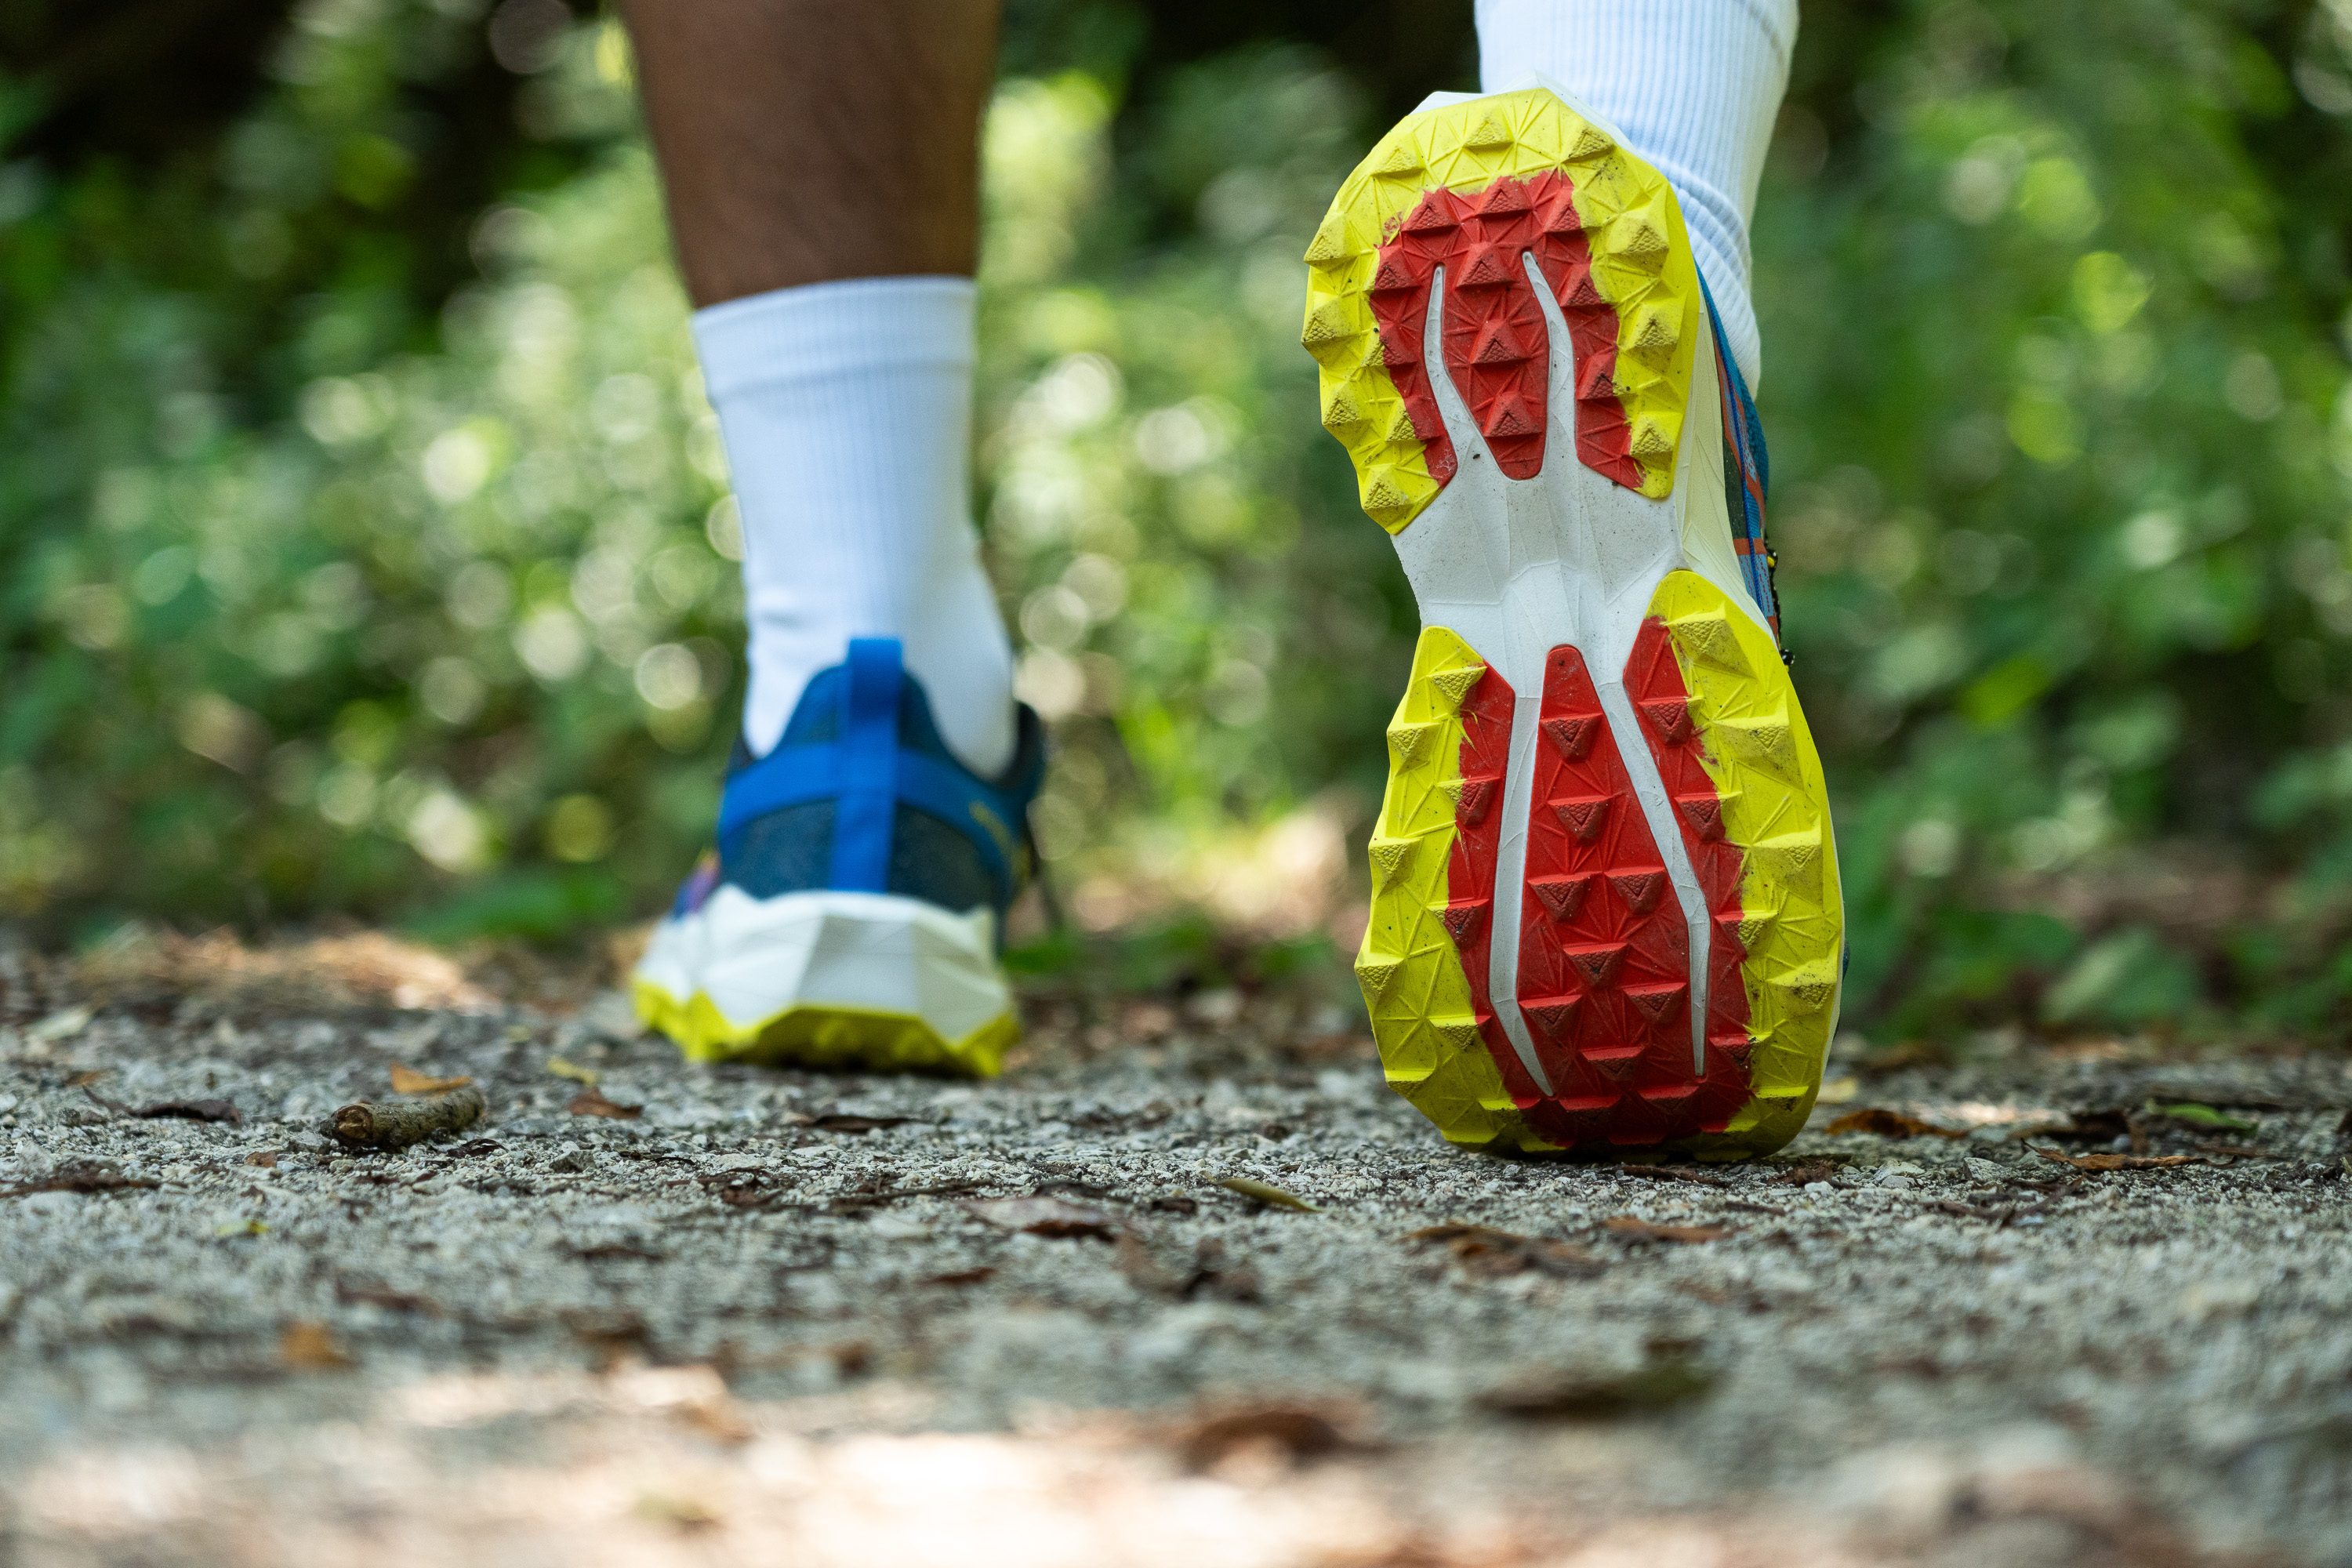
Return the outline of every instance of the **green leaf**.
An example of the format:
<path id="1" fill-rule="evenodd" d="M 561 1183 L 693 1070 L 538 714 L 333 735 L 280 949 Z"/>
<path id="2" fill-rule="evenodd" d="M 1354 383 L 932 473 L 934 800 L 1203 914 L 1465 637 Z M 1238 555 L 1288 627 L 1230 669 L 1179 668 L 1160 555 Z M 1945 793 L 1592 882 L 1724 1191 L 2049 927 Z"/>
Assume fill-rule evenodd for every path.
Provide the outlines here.
<path id="1" fill-rule="evenodd" d="M 2146 1106 L 2149 1113 L 2182 1122 L 2220 1131 L 2251 1132 L 2258 1131 L 2257 1123 L 2232 1117 L 2210 1106 L 2196 1102 L 2161 1103 L 2151 1101 Z"/>

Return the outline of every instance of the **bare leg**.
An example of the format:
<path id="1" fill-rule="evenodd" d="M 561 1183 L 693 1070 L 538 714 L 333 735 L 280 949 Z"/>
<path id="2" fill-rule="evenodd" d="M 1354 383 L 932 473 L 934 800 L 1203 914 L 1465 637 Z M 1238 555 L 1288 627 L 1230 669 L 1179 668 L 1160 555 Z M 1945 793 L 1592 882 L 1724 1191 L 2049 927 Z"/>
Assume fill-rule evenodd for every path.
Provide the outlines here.
<path id="1" fill-rule="evenodd" d="M 646 109 L 665 183 L 681 270 L 698 308 L 782 288 L 841 279 L 973 272 L 978 243 L 978 127 L 993 73 L 1001 0 L 625 0 L 623 8 L 635 39 Z"/>
<path id="2" fill-rule="evenodd" d="M 688 292 L 705 389 L 719 419 L 742 529 L 748 674 L 742 741 L 754 762 L 730 774 L 715 876 L 698 879 L 653 940 L 638 972 L 642 1015 L 700 1057 L 759 1049 L 767 1058 L 990 1071 L 1015 1026 L 993 936 L 1018 886 L 990 825 L 1016 831 L 1024 792 L 1037 767 L 1034 734 L 1015 722 L 1013 653 L 971 519 L 970 444 L 975 344 L 979 123 L 992 80 L 1000 0 L 624 0 Z M 822 721 L 861 712 L 856 744 L 896 756 L 925 747 L 931 785 L 974 793 L 970 812 L 910 813 L 897 763 L 876 770 L 842 745 L 791 737 L 796 715 Z M 837 809 L 811 816 L 762 794 L 775 778 L 816 784 Z M 939 739 L 901 722 L 900 679 L 925 699 Z M 939 831 L 901 841 L 901 824 L 919 817 Z"/>

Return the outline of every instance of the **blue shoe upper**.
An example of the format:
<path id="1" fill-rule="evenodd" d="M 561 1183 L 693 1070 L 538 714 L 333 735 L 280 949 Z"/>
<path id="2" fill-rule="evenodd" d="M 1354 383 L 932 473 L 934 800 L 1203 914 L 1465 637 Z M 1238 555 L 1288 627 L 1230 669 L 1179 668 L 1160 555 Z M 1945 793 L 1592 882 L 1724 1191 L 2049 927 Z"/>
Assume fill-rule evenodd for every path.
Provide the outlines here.
<path id="1" fill-rule="evenodd" d="M 1712 331 L 1723 405 L 1724 475 L 1727 504 L 1738 558 L 1749 592 L 1777 636 L 1780 626 L 1774 581 L 1775 558 L 1765 537 L 1765 512 L 1769 470 L 1760 417 L 1738 363 L 1730 350 L 1702 275 L 1701 287 Z"/>
<path id="2" fill-rule="evenodd" d="M 960 913 L 985 905 L 1003 917 L 1031 873 L 1027 815 L 1044 771 L 1044 728 L 1033 710 L 1019 704 L 1015 756 L 1001 777 L 984 780 L 964 766 L 945 746 L 920 684 L 906 672 L 897 639 L 853 639 L 845 661 L 812 678 L 776 746 L 755 759 L 739 742 L 721 800 L 715 866 L 707 863 L 680 890 L 674 913 L 688 913 L 722 883 L 761 899 L 807 890 L 867 891 L 917 898 Z"/>

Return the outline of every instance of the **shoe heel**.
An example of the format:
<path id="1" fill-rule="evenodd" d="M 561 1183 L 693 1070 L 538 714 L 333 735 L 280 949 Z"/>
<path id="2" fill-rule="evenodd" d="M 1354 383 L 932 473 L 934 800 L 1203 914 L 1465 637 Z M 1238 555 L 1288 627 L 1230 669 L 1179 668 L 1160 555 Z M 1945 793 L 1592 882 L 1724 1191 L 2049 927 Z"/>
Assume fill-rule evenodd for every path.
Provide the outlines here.
<path id="1" fill-rule="evenodd" d="M 1654 500 L 1671 495 L 1695 353 L 1706 331 L 1700 286 L 1675 196 L 1662 175 L 1549 89 L 1535 88 L 1417 111 L 1389 132 L 1341 186 L 1306 254 L 1310 286 L 1301 342 L 1318 362 L 1322 423 L 1350 452 L 1364 511 L 1391 533 L 1406 528 L 1452 479 L 1460 459 L 1438 411 L 1424 349 L 1432 277 L 1447 272 L 1442 357 L 1502 472 L 1532 479 L 1542 466 L 1548 428 L 1549 357 L 1536 279 L 1558 304 L 1569 325 L 1578 363 L 1573 424 L 1579 460 L 1613 482 Z"/>
<path id="2" fill-rule="evenodd" d="M 1501 824 L 1500 784 L 1509 745 L 1514 694 L 1458 635 L 1434 626 L 1421 633 L 1411 679 L 1387 732 L 1391 771 L 1369 848 L 1373 889 L 1370 916 L 1355 965 L 1388 1082 L 1454 1143 L 1538 1152 L 1553 1147 L 1531 1131 L 1518 1107 L 1540 1093 L 1493 1016 L 1487 991 L 1495 848 Z"/>

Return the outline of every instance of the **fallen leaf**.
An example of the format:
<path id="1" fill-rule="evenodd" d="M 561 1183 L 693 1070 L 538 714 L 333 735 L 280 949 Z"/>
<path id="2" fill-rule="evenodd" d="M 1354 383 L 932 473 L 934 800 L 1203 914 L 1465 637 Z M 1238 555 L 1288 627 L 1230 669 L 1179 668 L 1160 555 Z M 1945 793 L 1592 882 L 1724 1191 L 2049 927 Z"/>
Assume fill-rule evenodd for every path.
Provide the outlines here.
<path id="1" fill-rule="evenodd" d="M 2120 1171 L 2167 1168 L 2198 1163 L 2201 1156 L 2186 1154 L 2155 1155 L 2112 1152 L 2095 1152 L 2072 1156 L 2061 1151 L 2027 1144 L 2031 1152 L 2047 1160 L 2085 1172 L 2103 1173 Z"/>
<path id="2" fill-rule="evenodd" d="M 1729 1226 L 1703 1225 L 1688 1226 L 1658 1224 L 1630 1215 L 1606 1217 L 1601 1224 L 1610 1233 L 1633 1240 L 1653 1240 L 1684 1244 L 1711 1242 L 1734 1234 Z"/>
<path id="3" fill-rule="evenodd" d="M 2249 1132 L 2259 1131 L 2259 1123 L 2231 1116 L 2211 1106 L 2197 1102 L 2160 1103 L 2151 1100 L 2145 1109 L 2151 1114 L 2191 1125 L 2226 1131 Z"/>
<path id="4" fill-rule="evenodd" d="M 1267 1207 L 1307 1213 L 1322 1213 L 1319 1206 L 1278 1186 L 1244 1177 L 1218 1178 L 1215 1184 Z"/>
<path id="5" fill-rule="evenodd" d="M 982 1266 L 974 1268 L 935 1275 L 928 1278 L 924 1282 L 934 1286 L 958 1288 L 981 1284 L 992 1278 L 998 1270 L 992 1266 Z"/>
<path id="6" fill-rule="evenodd" d="M 814 1131 L 848 1134 L 862 1134 L 907 1123 L 915 1119 L 899 1116 L 877 1116 L 849 1113 L 828 1113 L 813 1117 L 808 1123 Z"/>
<path id="7" fill-rule="evenodd" d="M 394 1093 L 415 1095 L 438 1093 L 469 1086 L 474 1080 L 468 1076 L 438 1077 L 415 1071 L 400 1063 L 394 1063 L 390 1069 L 389 1081 Z"/>
<path id="8" fill-rule="evenodd" d="M 1706 1393 L 1716 1381 L 1715 1374 L 1685 1354 L 1657 1356 L 1629 1371 L 1600 1372 L 1580 1369 L 1527 1369 L 1507 1379 L 1478 1396 L 1478 1404 L 1497 1413 L 1526 1418 L 1607 1418 L 1678 1403 Z"/>
<path id="9" fill-rule="evenodd" d="M 1365 1421 L 1361 1411 L 1350 1406 L 1267 1402 L 1208 1411 L 1177 1426 L 1171 1436 L 1181 1464 L 1194 1471 L 1211 1468 L 1239 1450 L 1271 1450 L 1292 1462 L 1360 1449 L 1365 1446 L 1351 1434 Z"/>
<path id="10" fill-rule="evenodd" d="M 1845 1075 L 1824 1082 L 1816 1098 L 1816 1103 L 1827 1105 L 1842 1104 L 1851 1101 L 1860 1092 L 1860 1080 L 1853 1075 Z"/>
<path id="11" fill-rule="evenodd" d="M 721 1522 L 719 1515 L 709 1505 L 698 1500 L 666 1494 L 648 1493 L 638 1499 L 634 1510 L 639 1518 L 674 1529 L 682 1533 L 695 1533 L 715 1528 Z"/>
<path id="12" fill-rule="evenodd" d="M 1604 1268 L 1603 1261 L 1588 1250 L 1563 1240 L 1530 1236 L 1481 1225 L 1450 1223 L 1423 1227 L 1408 1234 L 1407 1239 L 1426 1244 L 1442 1242 L 1470 1273 L 1489 1277 L 1502 1277 L 1533 1270 L 1565 1278 L 1590 1277 Z"/>
<path id="13" fill-rule="evenodd" d="M 435 1316 L 442 1315 L 443 1309 L 438 1302 L 426 1296 L 398 1290 L 381 1284 L 338 1280 L 336 1288 L 337 1300 L 341 1303 L 373 1305 L 385 1310 Z"/>
<path id="14" fill-rule="evenodd" d="M 1049 1196 L 1028 1196 L 970 1202 L 963 1206 L 982 1220 L 999 1228 L 1052 1237 L 1110 1239 L 1120 1223 L 1105 1210 Z"/>
<path id="15" fill-rule="evenodd" d="M 139 1119 L 173 1119 L 212 1122 L 239 1122 L 242 1119 L 241 1113 L 234 1104 L 224 1100 L 168 1100 L 135 1107 L 108 1099 L 85 1087 L 83 1090 L 86 1097 L 110 1112 Z"/>
<path id="16" fill-rule="evenodd" d="M 2132 1113 L 2126 1110 L 2111 1108 L 2071 1113 L 2062 1124 L 2034 1124 L 2016 1129 L 2010 1136 L 2021 1143 L 2035 1136 L 2078 1140 L 2097 1143 L 2108 1143 L 2117 1139 L 2129 1140 L 2136 1151 L 2145 1148 L 2145 1131 L 2135 1124 Z"/>
<path id="17" fill-rule="evenodd" d="M 667 1260 L 667 1254 L 635 1242 L 625 1240 L 617 1240 L 587 1245 L 568 1244 L 568 1248 L 574 1257 L 586 1260 L 593 1260 L 625 1258 L 654 1261 Z"/>
<path id="18" fill-rule="evenodd" d="M 1930 1136 L 1957 1140 L 1968 1137 L 1966 1131 L 1946 1128 L 1900 1112 L 1880 1108 L 1869 1108 L 1850 1112 L 1832 1121 L 1825 1130 L 1832 1135 L 1862 1133 L 1891 1138 Z"/>
<path id="19" fill-rule="evenodd" d="M 777 1203 L 782 1195 L 772 1173 L 758 1168 L 738 1168 L 702 1175 L 697 1179 L 729 1206 L 740 1208 L 762 1208 Z"/>
<path id="20" fill-rule="evenodd" d="M 74 1164 L 58 1168 L 47 1175 L 0 1187 L 0 1198 L 13 1198 L 47 1192 L 68 1192 L 86 1194 L 131 1189 L 157 1189 L 162 1185 L 158 1181 L 124 1175 L 103 1166 L 89 1164 Z"/>
<path id="21" fill-rule="evenodd" d="M 1735 1184 L 1725 1178 L 1685 1168 L 1661 1164 L 1653 1165 L 1626 1163 L 1612 1167 L 1618 1173 L 1654 1180 L 1684 1182 L 1718 1187 L 1729 1187 Z"/>
<path id="22" fill-rule="evenodd" d="M 601 1075 L 596 1070 L 581 1066 L 560 1056 L 551 1056 L 545 1063 L 546 1070 L 555 1076 L 575 1081 L 593 1089 L 601 1082 Z"/>
<path id="23" fill-rule="evenodd" d="M 298 1371 L 331 1371 L 347 1369 L 352 1364 L 350 1357 L 340 1348 L 326 1325 L 313 1321 L 299 1321 L 289 1323 L 282 1332 L 279 1346 L 279 1361 L 287 1369 Z"/>
<path id="24" fill-rule="evenodd" d="M 887 1178 L 867 1177 L 850 1191 L 830 1200 L 825 1205 L 830 1213 L 863 1213 L 906 1199 L 929 1196 L 965 1196 L 981 1191 L 987 1184 L 974 1180 L 962 1180 L 919 1187 L 893 1186 Z M 1046 1189 L 1039 1188 L 1030 1195 L 1046 1195 Z"/>
<path id="25" fill-rule="evenodd" d="M 616 1103 L 605 1097 L 599 1089 L 591 1086 L 570 1100 L 566 1108 L 572 1115 L 617 1120 L 635 1120 L 643 1114 L 643 1106 Z"/>

